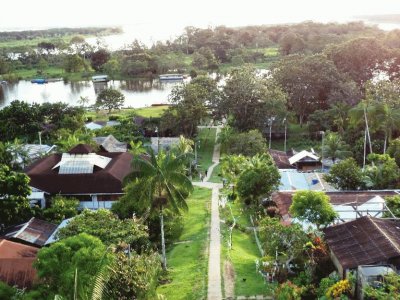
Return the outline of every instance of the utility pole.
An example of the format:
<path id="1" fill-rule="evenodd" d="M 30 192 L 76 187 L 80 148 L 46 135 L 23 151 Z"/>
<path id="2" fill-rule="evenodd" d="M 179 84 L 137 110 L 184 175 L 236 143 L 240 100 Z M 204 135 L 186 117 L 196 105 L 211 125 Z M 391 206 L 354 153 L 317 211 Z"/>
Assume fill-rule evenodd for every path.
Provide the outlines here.
<path id="1" fill-rule="evenodd" d="M 322 172 L 324 171 L 323 156 L 324 139 L 325 132 L 324 131 L 320 131 L 321 135 L 321 143 L 322 141 L 321 150 L 321 160 Z"/>
<path id="2" fill-rule="evenodd" d="M 284 140 L 284 152 L 286 152 L 287 148 L 286 150 L 287 146 L 287 119 L 286 116 L 283 120 L 283 121 L 285 125 Z"/>
<path id="3" fill-rule="evenodd" d="M 269 149 L 271 149 L 271 145 L 272 129 L 272 124 L 275 119 L 275 117 L 271 117 L 268 119 L 269 129 Z"/>

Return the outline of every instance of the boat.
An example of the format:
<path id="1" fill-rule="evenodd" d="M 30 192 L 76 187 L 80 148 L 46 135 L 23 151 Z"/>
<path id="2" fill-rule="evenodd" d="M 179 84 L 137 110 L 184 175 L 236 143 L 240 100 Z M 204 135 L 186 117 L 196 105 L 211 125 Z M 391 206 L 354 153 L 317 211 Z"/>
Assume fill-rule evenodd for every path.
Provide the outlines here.
<path id="1" fill-rule="evenodd" d="M 97 76 L 92 76 L 92 81 L 95 82 L 107 82 L 109 81 L 108 76 L 109 75 L 95 75 Z"/>
<path id="2" fill-rule="evenodd" d="M 56 82 L 63 81 L 63 78 L 50 78 L 46 80 L 49 82 Z"/>
<path id="3" fill-rule="evenodd" d="M 159 79 L 162 80 L 183 80 L 184 78 L 185 77 L 181 74 L 161 74 L 160 76 L 159 74 Z"/>
<path id="4" fill-rule="evenodd" d="M 41 78 L 35 78 L 37 79 L 33 79 L 32 78 L 31 83 L 44 84 L 48 82 L 47 79 Z"/>

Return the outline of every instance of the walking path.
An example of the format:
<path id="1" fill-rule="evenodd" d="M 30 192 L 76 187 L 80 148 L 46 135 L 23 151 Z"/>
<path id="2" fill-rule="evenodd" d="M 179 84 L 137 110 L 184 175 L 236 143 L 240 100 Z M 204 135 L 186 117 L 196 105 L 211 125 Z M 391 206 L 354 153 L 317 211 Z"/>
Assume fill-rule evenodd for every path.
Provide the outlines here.
<path id="1" fill-rule="evenodd" d="M 219 200 L 219 189 L 222 188 L 222 184 L 207 182 L 211 177 L 214 167 L 219 163 L 220 153 L 220 144 L 215 144 L 212 159 L 213 163 L 207 171 L 207 176 L 204 180 L 206 182 L 193 182 L 194 185 L 212 189 L 211 212 L 211 220 L 210 239 L 209 254 L 208 277 L 208 300 L 222 300 L 221 277 L 221 272 L 220 268 L 221 264 L 220 257 L 221 252 L 220 239 L 220 229 L 219 206 L 218 204 Z M 211 128 L 217 128 L 216 140 L 221 127 L 217 126 L 211 126 Z M 204 128 L 210 128 L 205 126 L 204 126 Z"/>

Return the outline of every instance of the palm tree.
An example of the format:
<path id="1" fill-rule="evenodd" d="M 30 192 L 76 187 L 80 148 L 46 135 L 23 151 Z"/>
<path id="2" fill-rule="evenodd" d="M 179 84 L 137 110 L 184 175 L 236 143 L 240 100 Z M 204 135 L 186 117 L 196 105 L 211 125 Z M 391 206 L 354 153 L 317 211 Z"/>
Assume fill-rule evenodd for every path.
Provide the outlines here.
<path id="1" fill-rule="evenodd" d="M 163 209 L 166 207 L 171 208 L 174 212 L 179 214 L 182 209 L 188 210 L 186 199 L 193 190 L 192 183 L 185 174 L 185 165 L 192 155 L 187 153 L 176 156 L 170 152 L 165 153 L 162 150 L 156 157 L 153 151 L 150 151 L 150 158 L 144 158 L 137 155 L 132 163 L 134 172 L 128 177 L 139 180 L 144 195 L 146 199 L 144 199 L 152 210 L 158 209 L 160 216 L 162 256 L 162 266 L 165 271 L 167 266 L 165 246 Z"/>
<path id="2" fill-rule="evenodd" d="M 146 152 L 146 150 L 142 142 L 142 141 L 138 140 L 140 141 L 134 142 L 135 141 L 130 141 L 129 146 L 130 144 L 130 149 L 129 151 L 134 157 L 139 155 L 147 153 Z"/>
<path id="3" fill-rule="evenodd" d="M 193 148 L 194 144 L 193 140 L 185 138 L 183 135 L 180 135 L 179 139 L 179 143 L 176 145 L 175 149 L 177 150 L 178 154 L 183 154 L 193 152 Z"/>
<path id="4" fill-rule="evenodd" d="M 384 146 L 383 153 L 386 153 L 387 143 L 391 141 L 392 135 L 393 130 L 394 130 L 400 126 L 400 109 L 396 109 L 389 107 L 389 105 L 385 103 L 379 103 L 375 105 L 377 106 L 376 107 L 378 121 L 379 119 L 381 123 L 381 128 L 384 132 L 385 135 L 384 140 Z"/>
<path id="5" fill-rule="evenodd" d="M 335 133 L 328 133 L 324 140 L 324 144 L 322 148 L 322 152 L 324 157 L 329 157 L 331 158 L 333 163 L 335 163 L 336 159 L 339 158 L 343 158 L 347 157 L 351 155 L 351 151 L 347 150 L 349 149 L 348 145 L 344 142 L 339 134 Z"/>

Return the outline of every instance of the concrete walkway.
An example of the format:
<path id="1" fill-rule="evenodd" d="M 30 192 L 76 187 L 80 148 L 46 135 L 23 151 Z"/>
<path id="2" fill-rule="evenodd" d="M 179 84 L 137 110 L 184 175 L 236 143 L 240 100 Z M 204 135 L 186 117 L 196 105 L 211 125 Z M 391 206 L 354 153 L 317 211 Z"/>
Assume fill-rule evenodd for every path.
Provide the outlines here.
<path id="1" fill-rule="evenodd" d="M 219 163 L 220 153 L 220 145 L 215 143 L 212 159 L 213 163 L 207 171 L 207 176 L 203 182 L 193 182 L 194 185 L 212 189 L 211 212 L 210 242 L 209 251 L 208 278 L 208 300 L 222 300 L 221 277 L 221 269 L 220 271 L 221 263 L 220 256 L 221 252 L 220 237 L 220 229 L 219 206 L 219 189 L 222 188 L 222 184 L 207 182 L 211 177 L 214 167 Z M 212 128 L 217 128 L 216 139 L 220 130 L 220 126 L 212 126 Z"/>

